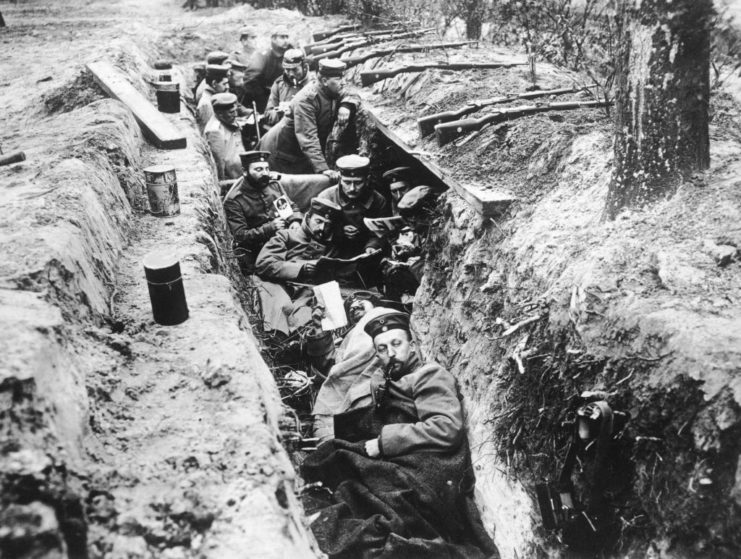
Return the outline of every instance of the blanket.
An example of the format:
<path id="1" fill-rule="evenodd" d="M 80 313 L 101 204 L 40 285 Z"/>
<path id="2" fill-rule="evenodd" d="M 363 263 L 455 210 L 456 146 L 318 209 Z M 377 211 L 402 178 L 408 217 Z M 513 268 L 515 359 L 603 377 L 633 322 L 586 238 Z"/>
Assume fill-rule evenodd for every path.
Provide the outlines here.
<path id="1" fill-rule="evenodd" d="M 415 558 L 478 559 L 498 557 L 497 549 L 485 531 L 473 500 L 474 479 L 467 442 L 447 453 L 419 452 L 390 459 L 366 457 L 360 432 L 354 434 L 357 442 L 335 439 L 322 443 L 314 453 L 309 455 L 301 467 L 305 482 L 320 482 L 333 493 L 332 504 L 320 510 L 311 527 L 322 550 L 332 558 L 342 559 Z M 362 424 L 375 431 L 380 422 L 366 417 Z M 373 408 L 367 408 L 367 414 L 375 413 Z"/>

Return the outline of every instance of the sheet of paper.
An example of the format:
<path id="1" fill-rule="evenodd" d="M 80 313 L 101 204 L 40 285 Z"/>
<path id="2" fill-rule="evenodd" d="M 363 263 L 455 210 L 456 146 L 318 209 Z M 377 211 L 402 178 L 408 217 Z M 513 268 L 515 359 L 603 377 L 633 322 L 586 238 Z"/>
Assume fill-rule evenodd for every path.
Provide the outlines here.
<path id="1" fill-rule="evenodd" d="M 318 285 L 313 288 L 318 304 L 322 305 L 325 310 L 325 317 L 322 321 L 322 330 L 327 331 L 334 330 L 346 326 L 348 322 L 338 282 L 331 281 L 326 283 Z"/>

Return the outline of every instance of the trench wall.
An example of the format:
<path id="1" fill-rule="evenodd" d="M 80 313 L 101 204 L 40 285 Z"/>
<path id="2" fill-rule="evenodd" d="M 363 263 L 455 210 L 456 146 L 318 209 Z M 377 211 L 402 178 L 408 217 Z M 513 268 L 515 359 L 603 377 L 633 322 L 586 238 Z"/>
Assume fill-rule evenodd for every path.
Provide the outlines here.
<path id="1" fill-rule="evenodd" d="M 27 152 L 28 162 L 0 169 L 4 192 L 0 237 L 0 311 L 2 366 L 0 377 L 0 525 L 12 528 L 0 532 L 0 549 L 17 557 L 104 556 L 110 553 L 146 557 L 166 551 L 191 556 L 238 557 L 249 547 L 261 556 L 315 556 L 293 493 L 293 470 L 280 443 L 281 400 L 269 370 L 261 357 L 238 295 L 240 275 L 228 253 L 228 238 L 211 159 L 186 108 L 172 119 L 188 134 L 189 149 L 167 154 L 176 166 L 186 161 L 192 176 L 183 173 L 181 188 L 182 215 L 168 223 L 147 215 L 141 167 L 160 161 L 162 154 L 143 143 L 136 121 L 122 104 L 104 98 L 82 67 L 78 76 L 48 97 L 47 111 L 18 147 Z M 166 332 L 152 322 L 140 259 L 144 250 L 170 248 L 180 256 L 191 309 L 191 320 Z M 146 55 L 129 45 L 110 56 L 140 90 L 152 95 L 144 81 Z M 149 375 L 145 391 L 132 380 Z M 150 416 L 173 406 L 157 423 Z"/>

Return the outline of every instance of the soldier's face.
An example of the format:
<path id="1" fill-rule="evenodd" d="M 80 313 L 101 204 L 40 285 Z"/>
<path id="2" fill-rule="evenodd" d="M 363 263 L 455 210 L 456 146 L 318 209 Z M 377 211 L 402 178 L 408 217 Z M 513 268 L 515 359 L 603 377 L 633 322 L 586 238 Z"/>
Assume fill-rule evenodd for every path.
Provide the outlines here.
<path id="1" fill-rule="evenodd" d="M 251 183 L 263 187 L 267 186 L 270 181 L 270 168 L 268 163 L 264 162 L 257 162 L 255 163 L 251 163 L 247 172 L 248 177 Z"/>
<path id="2" fill-rule="evenodd" d="M 289 42 L 289 35 L 281 33 L 271 36 L 271 45 L 273 49 L 277 51 L 284 52 L 287 50 Z"/>
<path id="3" fill-rule="evenodd" d="M 321 82 L 325 87 L 330 96 L 331 97 L 335 98 L 339 97 L 344 87 L 344 77 L 321 77 Z"/>
<path id="4" fill-rule="evenodd" d="M 232 124 L 236 121 L 237 115 L 236 103 L 235 105 L 228 109 L 214 111 L 216 118 L 220 121 L 226 124 Z"/>
<path id="5" fill-rule="evenodd" d="M 331 226 L 331 221 L 327 218 L 321 215 L 310 213 L 307 218 L 307 226 L 312 235 L 317 238 L 323 238 L 329 233 Z"/>
<path id="6" fill-rule="evenodd" d="M 386 366 L 393 362 L 390 372 L 396 372 L 403 368 L 409 361 L 415 352 L 415 345 L 407 331 L 397 328 L 376 335 L 374 339 L 374 345 L 377 353 L 382 362 Z"/>
<path id="7" fill-rule="evenodd" d="M 236 70 L 231 70 L 231 76 L 229 80 L 229 85 L 230 91 L 240 87 L 244 86 L 244 73 Z"/>
<path id="8" fill-rule="evenodd" d="M 304 78 L 305 74 L 304 64 L 302 64 L 297 67 L 293 68 L 284 68 L 284 74 L 290 83 L 296 85 Z"/>
<path id="9" fill-rule="evenodd" d="M 366 299 L 357 299 L 350 304 L 349 311 L 350 318 L 353 323 L 357 323 L 365 314 L 374 307 L 372 302 Z"/>
<path id="10" fill-rule="evenodd" d="M 390 188 L 390 192 L 393 199 L 397 202 L 403 197 L 403 195 L 407 193 L 411 188 L 409 184 L 405 182 L 398 182 L 393 184 Z"/>
<path id="11" fill-rule="evenodd" d="M 256 35 L 245 35 L 240 38 L 240 41 L 244 49 L 249 50 L 254 50 L 255 46 L 256 39 Z"/>
<path id="12" fill-rule="evenodd" d="M 225 77 L 220 80 L 215 80 L 213 83 L 213 88 L 216 93 L 221 93 L 229 91 L 229 77 Z"/>
<path id="13" fill-rule="evenodd" d="M 340 182 L 342 190 L 345 196 L 351 200 L 359 198 L 364 192 L 367 182 L 367 178 L 347 177 L 341 177 Z"/>

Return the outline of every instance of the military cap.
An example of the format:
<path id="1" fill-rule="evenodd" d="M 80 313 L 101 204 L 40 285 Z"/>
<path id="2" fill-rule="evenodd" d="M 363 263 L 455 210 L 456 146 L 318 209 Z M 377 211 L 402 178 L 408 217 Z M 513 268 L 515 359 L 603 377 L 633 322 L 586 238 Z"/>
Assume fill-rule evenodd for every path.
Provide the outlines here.
<path id="1" fill-rule="evenodd" d="M 405 166 L 401 166 L 385 171 L 382 175 L 383 180 L 387 182 L 390 185 L 394 184 L 398 182 L 410 182 L 412 168 Z"/>
<path id="2" fill-rule="evenodd" d="M 290 35 L 288 28 L 284 25 L 278 25 L 273 28 L 273 29 L 271 33 L 271 38 L 279 35 L 283 35 L 287 36 Z"/>
<path id="3" fill-rule="evenodd" d="M 419 214 L 422 210 L 427 209 L 432 205 L 437 195 L 435 191 L 430 187 L 425 185 L 421 185 L 413 188 L 402 197 L 399 201 L 397 207 L 400 216 L 404 218 L 412 217 Z"/>
<path id="4" fill-rule="evenodd" d="M 206 67 L 206 78 L 211 80 L 216 79 L 220 80 L 229 75 L 230 67 L 225 65 L 209 64 Z"/>
<path id="5" fill-rule="evenodd" d="M 224 110 L 232 108 L 236 104 L 238 99 L 237 99 L 236 95 L 227 92 L 223 93 L 218 93 L 213 95 L 211 99 L 211 104 L 214 110 Z"/>
<path id="6" fill-rule="evenodd" d="M 241 39 L 246 36 L 248 37 L 252 37 L 256 38 L 257 36 L 256 32 L 254 28 L 249 26 L 246 26 L 239 29 L 239 38 Z"/>
<path id="7" fill-rule="evenodd" d="M 260 162 L 268 162 L 270 154 L 269 152 L 261 151 L 247 151 L 239 154 L 240 160 L 243 168 L 247 170 L 251 163 Z"/>
<path id="8" fill-rule="evenodd" d="M 337 59 L 331 58 L 327 59 L 320 59 L 318 66 L 318 72 L 320 76 L 329 77 L 341 77 L 347 67 L 345 63 Z"/>
<path id="9" fill-rule="evenodd" d="M 365 325 L 364 330 L 371 338 L 375 338 L 377 335 L 390 330 L 400 329 L 410 333 L 410 328 L 409 324 L 410 318 L 407 313 L 399 312 L 393 312 L 381 315 L 372 319 Z"/>
<path id="10" fill-rule="evenodd" d="M 220 65 L 224 63 L 229 57 L 229 53 L 222 51 L 213 51 L 207 54 L 206 60 L 207 64 L 212 65 Z"/>
<path id="11" fill-rule="evenodd" d="M 368 157 L 353 154 L 339 157 L 336 162 L 336 165 L 342 177 L 355 177 L 364 178 L 369 174 L 370 161 Z"/>
<path id="12" fill-rule="evenodd" d="M 234 60 L 228 60 L 227 62 L 230 66 L 231 70 L 235 70 L 241 72 L 245 72 L 247 68 L 248 67 L 244 64 L 238 61 Z"/>
<path id="13" fill-rule="evenodd" d="M 299 67 L 304 63 L 305 57 L 303 50 L 299 49 L 290 49 L 285 52 L 283 59 L 283 68 L 286 69 L 295 68 Z"/>
<path id="14" fill-rule="evenodd" d="M 331 220 L 338 218 L 341 212 L 341 208 L 339 206 L 328 200 L 319 198 L 311 198 L 309 213 L 319 215 Z"/>

